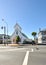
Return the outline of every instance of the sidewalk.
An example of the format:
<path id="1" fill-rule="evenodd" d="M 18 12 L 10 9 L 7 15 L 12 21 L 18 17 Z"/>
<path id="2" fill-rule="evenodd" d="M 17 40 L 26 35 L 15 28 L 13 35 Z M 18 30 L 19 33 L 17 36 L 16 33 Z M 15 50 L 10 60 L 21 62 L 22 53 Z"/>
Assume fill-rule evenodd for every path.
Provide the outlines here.
<path id="1" fill-rule="evenodd" d="M 17 44 L 10 44 L 6 45 L 8 44 L 3 45 L 5 44 L 0 44 L 0 48 L 7 48 L 16 47 L 20 46 Z"/>

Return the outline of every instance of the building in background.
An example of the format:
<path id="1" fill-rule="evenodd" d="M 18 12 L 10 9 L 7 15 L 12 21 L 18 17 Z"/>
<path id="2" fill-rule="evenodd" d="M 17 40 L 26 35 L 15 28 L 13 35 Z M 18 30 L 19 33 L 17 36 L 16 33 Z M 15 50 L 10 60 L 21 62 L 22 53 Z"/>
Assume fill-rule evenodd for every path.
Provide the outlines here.
<path id="1" fill-rule="evenodd" d="M 14 27 L 14 31 L 11 37 L 11 41 L 12 43 L 16 43 L 16 36 L 19 36 L 21 40 L 20 44 L 21 42 L 22 44 L 24 40 L 28 40 L 29 42 L 29 38 L 23 33 L 22 34 L 22 29 L 17 22 L 16 25 Z"/>
<path id="2" fill-rule="evenodd" d="M 6 44 L 8 43 L 6 42 L 11 43 L 9 34 L 8 37 L 7 35 L 1 34 L 0 35 L 0 44 L 6 43 Z M 7 40 L 7 36 L 8 38 L 8 42 Z M 4 38 L 3 39 L 3 37 L 4 37 Z M 3 41 L 4 41 L 4 42 L 3 43 Z"/>
<path id="3" fill-rule="evenodd" d="M 46 44 L 46 29 L 42 29 L 44 30 L 40 30 L 38 34 L 38 43 L 41 43 Z"/>

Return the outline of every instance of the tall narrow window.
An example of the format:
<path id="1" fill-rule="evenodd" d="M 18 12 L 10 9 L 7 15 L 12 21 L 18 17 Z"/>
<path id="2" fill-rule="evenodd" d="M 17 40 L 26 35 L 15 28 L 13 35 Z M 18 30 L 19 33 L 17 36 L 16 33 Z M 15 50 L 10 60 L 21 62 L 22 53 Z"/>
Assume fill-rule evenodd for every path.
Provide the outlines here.
<path id="1" fill-rule="evenodd" d="M 18 36 L 18 31 L 16 29 L 16 33 Z"/>

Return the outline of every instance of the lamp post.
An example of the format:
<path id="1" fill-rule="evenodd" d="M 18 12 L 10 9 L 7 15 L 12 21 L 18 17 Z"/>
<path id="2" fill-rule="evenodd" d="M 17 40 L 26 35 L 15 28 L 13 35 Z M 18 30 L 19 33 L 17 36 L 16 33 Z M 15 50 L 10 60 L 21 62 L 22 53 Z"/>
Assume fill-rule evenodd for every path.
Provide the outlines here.
<path id="1" fill-rule="evenodd" d="M 7 45 L 8 43 L 8 26 L 7 22 L 3 19 L 1 20 L 4 21 L 6 23 L 7 27 L 7 35 L 6 33 L 7 37 Z M 5 31 L 4 30 L 4 32 L 5 32 Z"/>

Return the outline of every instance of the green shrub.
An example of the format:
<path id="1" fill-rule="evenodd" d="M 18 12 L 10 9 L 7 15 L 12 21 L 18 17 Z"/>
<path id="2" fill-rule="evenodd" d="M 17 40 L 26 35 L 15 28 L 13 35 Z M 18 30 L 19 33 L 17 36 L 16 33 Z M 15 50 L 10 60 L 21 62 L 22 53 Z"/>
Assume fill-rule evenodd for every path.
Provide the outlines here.
<path id="1" fill-rule="evenodd" d="M 21 40 L 19 36 L 16 36 L 16 43 L 20 42 Z"/>

